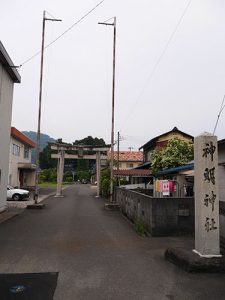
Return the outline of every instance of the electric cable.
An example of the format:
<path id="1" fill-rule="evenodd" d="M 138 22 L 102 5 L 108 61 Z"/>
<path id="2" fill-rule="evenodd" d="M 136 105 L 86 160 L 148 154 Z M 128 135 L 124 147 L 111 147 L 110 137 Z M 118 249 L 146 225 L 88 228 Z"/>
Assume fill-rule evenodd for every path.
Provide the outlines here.
<path id="1" fill-rule="evenodd" d="M 219 112 L 218 117 L 217 115 L 217 120 L 213 131 L 213 135 L 214 135 L 218 124 L 219 119 L 223 110 L 224 110 L 225 106 L 224 101 L 225 103 L 225 95 L 224 95 L 221 106 Z"/>
<path id="2" fill-rule="evenodd" d="M 182 13 L 174 29 L 170 35 L 162 51 L 152 69 L 152 70 L 145 83 L 135 102 L 131 108 L 130 111 L 125 119 L 124 125 L 124 127 L 128 119 L 133 112 L 140 99 L 144 92 L 149 82 L 153 77 L 162 59 L 166 52 L 176 33 L 186 14 L 191 4 L 192 0 L 189 0 Z"/>
<path id="3" fill-rule="evenodd" d="M 104 2 L 106 1 L 104 0 L 103 0 L 101 1 L 85 14 L 78 20 L 74 23 L 62 33 L 56 38 L 51 42 L 44 47 L 45 50 L 57 41 L 81 22 L 94 11 Z M 20 64 L 20 68 L 21 67 L 30 61 L 41 53 L 41 50 L 40 50 L 37 52 L 29 58 L 25 60 L 25 61 Z"/>

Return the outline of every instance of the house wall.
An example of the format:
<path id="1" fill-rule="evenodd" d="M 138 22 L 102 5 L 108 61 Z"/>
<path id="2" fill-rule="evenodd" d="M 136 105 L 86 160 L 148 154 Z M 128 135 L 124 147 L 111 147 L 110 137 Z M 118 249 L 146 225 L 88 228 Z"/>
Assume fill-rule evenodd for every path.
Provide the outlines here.
<path id="1" fill-rule="evenodd" d="M 175 138 L 180 138 L 178 139 L 188 142 L 192 142 L 193 144 L 193 140 L 192 139 L 185 136 L 178 132 L 171 132 L 171 133 L 164 135 L 157 140 L 155 147 L 145 148 L 144 151 L 144 162 L 149 162 L 151 161 L 151 157 L 153 152 L 157 147 L 160 148 L 165 147 L 168 141 Z"/>
<path id="2" fill-rule="evenodd" d="M 189 142 L 193 142 L 192 139 L 185 136 L 178 132 L 172 132 L 159 138 L 157 142 L 169 141 L 170 140 L 176 138 L 178 138 L 184 141 Z"/>
<path id="3" fill-rule="evenodd" d="M 19 175 L 20 170 L 18 168 L 18 163 L 31 163 L 31 149 L 29 146 L 29 154 L 28 158 L 24 158 L 25 145 L 21 142 L 12 137 L 11 136 L 10 145 L 10 153 L 9 172 L 9 179 L 8 181 L 10 185 L 15 186 L 20 186 Z M 34 171 L 26 171 L 27 174 L 26 179 L 27 186 L 32 186 L 35 174 Z M 13 151 L 13 145 L 14 145 L 18 146 L 20 150 L 19 155 L 16 155 Z"/>
<path id="4" fill-rule="evenodd" d="M 219 177 L 218 175 L 219 181 L 219 193 L 220 201 L 221 201 L 225 202 L 225 166 L 221 166 L 219 165 L 218 169 Z M 218 151 L 218 163 L 224 163 L 225 161 L 225 144 L 219 144 Z"/>
<path id="5" fill-rule="evenodd" d="M 122 169 L 122 170 L 134 168 L 139 166 L 142 162 L 137 162 L 129 161 L 131 162 L 125 161 L 127 162 L 120 161 L 119 165 L 120 163 L 120 169 Z M 130 166 L 130 167 L 127 165 L 132 164 L 134 165 L 132 166 Z"/>
<path id="6" fill-rule="evenodd" d="M 13 98 L 13 81 L 0 63 L 0 169 L 1 173 L 0 178 L 0 212 L 6 209 L 6 198 L 8 178 L 9 160 L 10 135 L 11 125 L 12 100 Z"/>

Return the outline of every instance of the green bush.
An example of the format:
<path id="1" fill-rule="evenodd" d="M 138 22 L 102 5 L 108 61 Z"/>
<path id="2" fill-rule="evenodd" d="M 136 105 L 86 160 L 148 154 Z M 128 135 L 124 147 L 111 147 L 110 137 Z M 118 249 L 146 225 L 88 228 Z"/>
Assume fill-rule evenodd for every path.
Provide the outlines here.
<path id="1" fill-rule="evenodd" d="M 102 196 L 103 196 L 107 198 L 110 194 L 110 182 L 109 178 L 103 178 L 101 181 L 101 186 Z"/>
<path id="2" fill-rule="evenodd" d="M 41 171 L 39 175 L 39 183 L 48 182 L 57 182 L 57 173 L 56 169 L 45 169 Z"/>
<path id="3" fill-rule="evenodd" d="M 89 180 L 90 179 L 90 175 L 89 171 L 83 171 L 81 170 L 77 172 L 77 176 L 79 180 L 84 180 L 82 179 Z"/>
<path id="4" fill-rule="evenodd" d="M 69 171 L 68 171 L 64 173 L 63 180 L 65 182 L 73 182 L 73 177 L 71 172 Z"/>
<path id="5" fill-rule="evenodd" d="M 123 177 L 123 178 L 120 179 L 120 185 L 126 185 L 130 183 L 126 180 L 127 179 Z"/>

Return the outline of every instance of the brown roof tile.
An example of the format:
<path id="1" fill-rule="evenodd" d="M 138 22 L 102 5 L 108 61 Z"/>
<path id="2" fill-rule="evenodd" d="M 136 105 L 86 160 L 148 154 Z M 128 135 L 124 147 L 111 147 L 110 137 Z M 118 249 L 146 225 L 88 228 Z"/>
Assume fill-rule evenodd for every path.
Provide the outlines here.
<path id="1" fill-rule="evenodd" d="M 139 151 L 120 151 L 119 154 L 119 161 L 122 162 L 143 162 L 143 152 Z M 114 154 L 114 159 L 117 160 L 118 156 L 117 151 L 115 151 Z M 111 152 L 109 150 L 108 155 L 109 160 L 111 156 Z"/>
<path id="2" fill-rule="evenodd" d="M 31 148 L 35 148 L 35 143 L 22 133 L 14 127 L 11 127 L 11 136 L 18 140 L 19 141 L 31 147 Z"/>

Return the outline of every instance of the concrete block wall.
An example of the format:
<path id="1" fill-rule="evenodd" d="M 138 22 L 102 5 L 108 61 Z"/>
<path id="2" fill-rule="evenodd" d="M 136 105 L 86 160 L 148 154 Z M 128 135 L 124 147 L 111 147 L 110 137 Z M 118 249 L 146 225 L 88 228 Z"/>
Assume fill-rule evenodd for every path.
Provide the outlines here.
<path id="1" fill-rule="evenodd" d="M 126 215 L 130 220 L 134 221 L 138 219 L 142 221 L 147 231 L 153 236 L 162 236 L 178 234 L 182 232 L 189 232 L 194 233 L 194 198 L 153 198 L 147 195 L 142 194 L 136 191 L 132 191 L 119 188 L 115 188 L 115 200 L 119 203 L 122 213 Z"/>
<path id="2" fill-rule="evenodd" d="M 180 198 L 154 198 L 136 191 L 127 190 L 120 188 L 115 188 L 114 193 L 114 200 L 118 202 L 120 206 L 121 212 L 127 216 L 133 222 L 138 219 L 142 221 L 145 228 L 152 236 L 158 236 L 179 235 L 184 233 L 193 234 L 194 236 L 194 198 L 190 197 Z M 225 249 L 225 202 L 220 201 L 220 238 L 221 248 Z"/>

